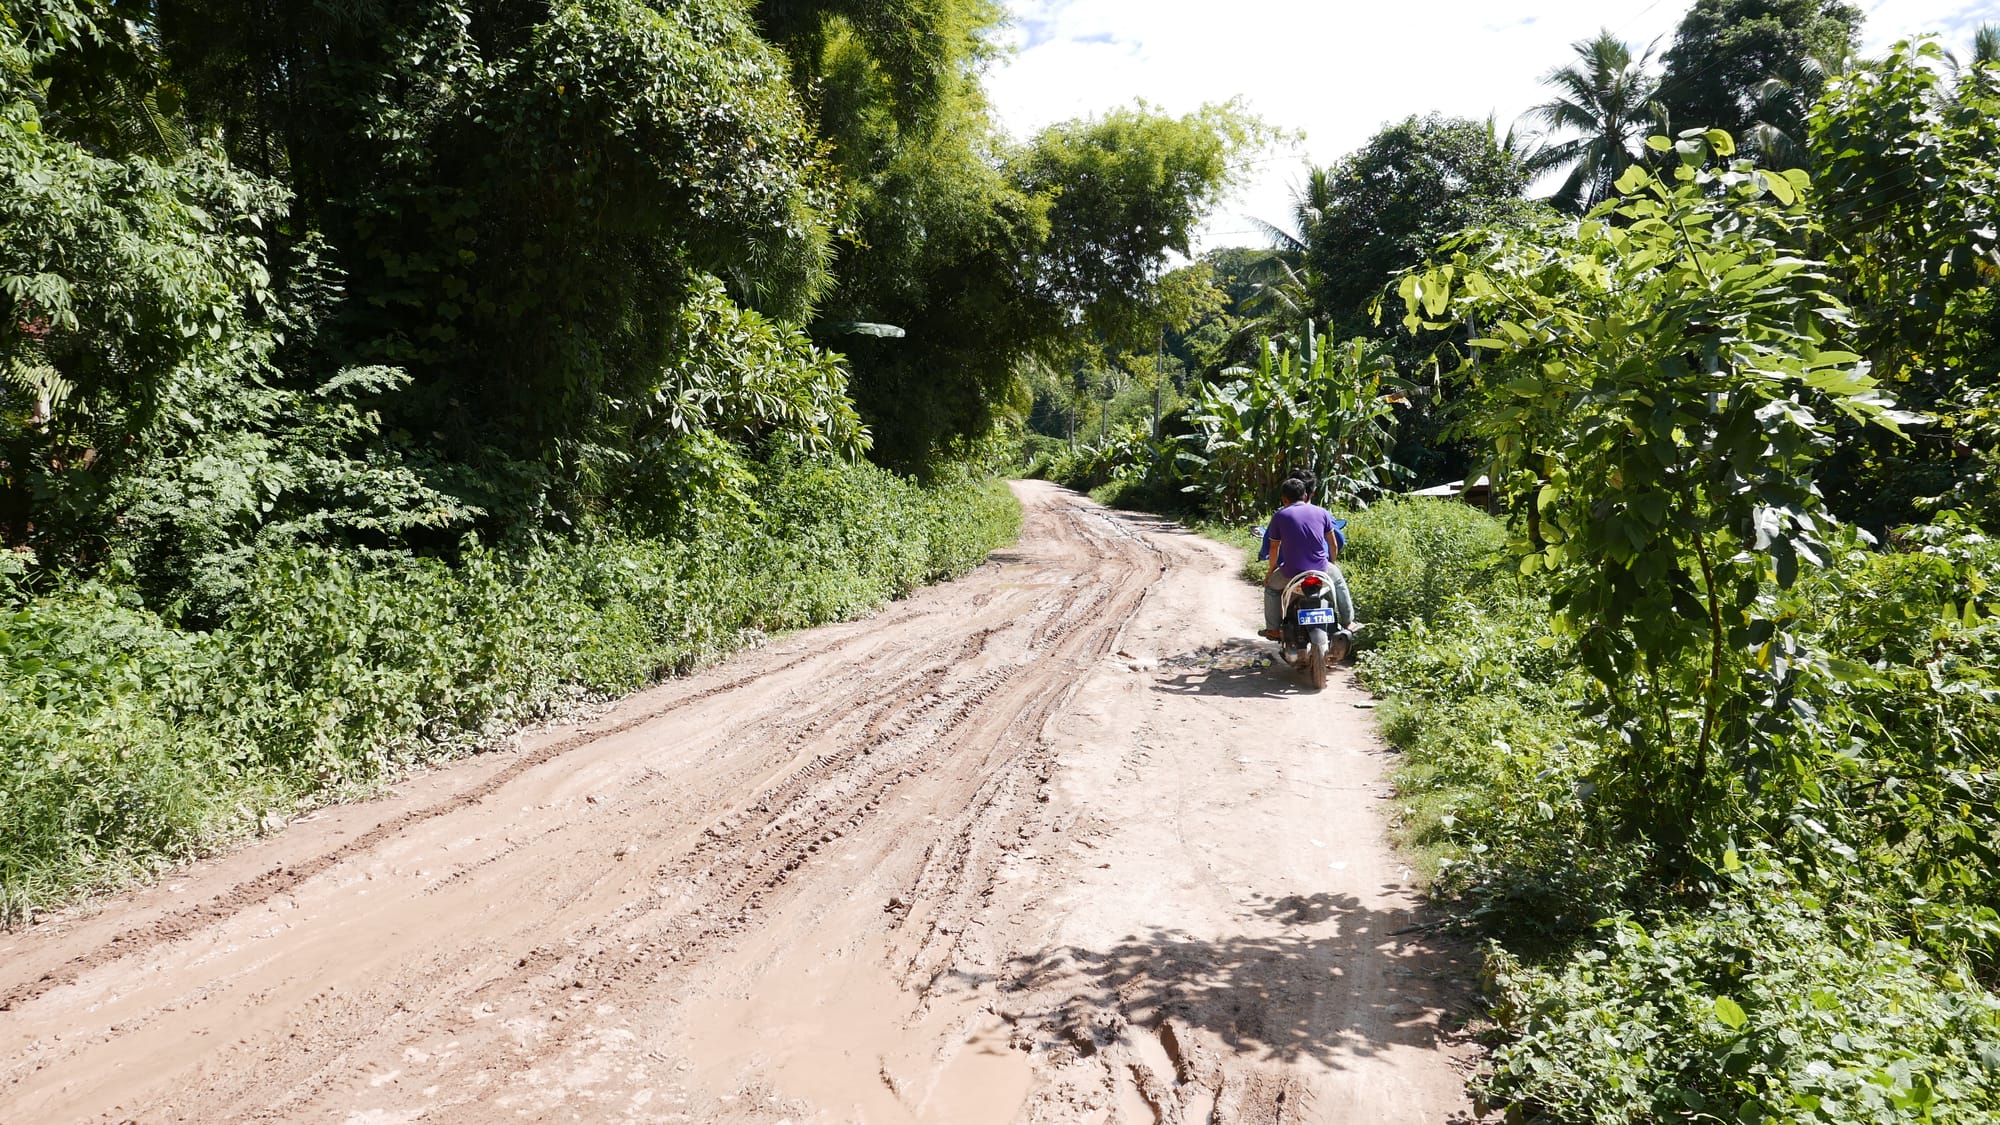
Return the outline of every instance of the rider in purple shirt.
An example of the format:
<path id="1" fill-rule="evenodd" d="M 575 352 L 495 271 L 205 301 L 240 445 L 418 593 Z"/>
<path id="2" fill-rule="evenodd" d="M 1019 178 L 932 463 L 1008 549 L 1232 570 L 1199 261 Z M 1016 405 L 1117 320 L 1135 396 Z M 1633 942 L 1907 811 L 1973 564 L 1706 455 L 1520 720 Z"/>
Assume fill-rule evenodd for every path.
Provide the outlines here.
<path id="1" fill-rule="evenodd" d="M 1303 499 L 1289 502 L 1271 517 L 1270 529 L 1279 566 L 1287 580 L 1309 571 L 1325 571 L 1330 564 L 1332 549 L 1329 542 L 1334 532 L 1331 513 Z"/>
<path id="2" fill-rule="evenodd" d="M 1336 617 L 1343 629 L 1353 623 L 1352 601 L 1343 575 L 1333 562 L 1344 539 L 1340 532 L 1344 521 L 1335 520 L 1330 513 L 1306 500 L 1306 485 L 1296 477 L 1285 481 L 1281 489 L 1284 505 L 1273 516 L 1265 533 L 1272 563 L 1265 586 L 1265 636 L 1275 640 L 1279 635 L 1282 591 L 1288 580 L 1308 571 L 1327 572 L 1334 588 Z"/>

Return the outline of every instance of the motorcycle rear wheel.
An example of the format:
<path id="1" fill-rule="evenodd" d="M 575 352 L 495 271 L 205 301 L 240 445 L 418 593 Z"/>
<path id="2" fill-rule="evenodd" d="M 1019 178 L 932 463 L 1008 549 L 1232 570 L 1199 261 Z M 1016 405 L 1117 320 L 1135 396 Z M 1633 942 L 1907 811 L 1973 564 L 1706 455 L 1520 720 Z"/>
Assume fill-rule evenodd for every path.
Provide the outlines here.
<path id="1" fill-rule="evenodd" d="M 1322 642 L 1314 642 L 1307 653 L 1306 666 L 1307 676 L 1313 688 L 1322 689 L 1326 686 L 1328 675 L 1328 655 L 1326 645 Z"/>

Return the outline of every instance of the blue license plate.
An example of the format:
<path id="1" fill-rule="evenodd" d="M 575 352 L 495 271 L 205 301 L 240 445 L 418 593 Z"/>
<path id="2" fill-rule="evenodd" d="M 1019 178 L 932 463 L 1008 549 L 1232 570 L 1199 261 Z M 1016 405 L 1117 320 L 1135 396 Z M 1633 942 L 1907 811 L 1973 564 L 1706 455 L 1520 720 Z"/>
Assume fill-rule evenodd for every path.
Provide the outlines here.
<path id="1" fill-rule="evenodd" d="M 1334 625 L 1337 619 L 1335 610 L 1325 608 L 1309 608 L 1298 611 L 1298 625 L 1305 626 Z"/>

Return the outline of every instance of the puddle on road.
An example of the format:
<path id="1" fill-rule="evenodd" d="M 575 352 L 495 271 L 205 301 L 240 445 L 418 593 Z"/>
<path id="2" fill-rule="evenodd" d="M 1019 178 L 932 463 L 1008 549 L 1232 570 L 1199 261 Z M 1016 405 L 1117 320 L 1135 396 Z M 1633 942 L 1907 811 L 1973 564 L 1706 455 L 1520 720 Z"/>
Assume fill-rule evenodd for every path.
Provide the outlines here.
<path id="1" fill-rule="evenodd" d="M 1011 1047 L 1009 1025 L 986 1013 L 967 1029 L 968 1007 L 944 999 L 930 1015 L 917 1016 L 915 998 L 896 985 L 873 944 L 864 950 L 832 952 L 800 948 L 761 974 L 750 994 L 712 995 L 694 1003 L 685 1015 L 691 1073 L 687 1075 L 696 1106 L 724 1095 L 759 1091 L 802 1120 L 879 1125 L 1008 1125 L 1028 1099 L 1032 1072 L 1028 1055 Z"/>

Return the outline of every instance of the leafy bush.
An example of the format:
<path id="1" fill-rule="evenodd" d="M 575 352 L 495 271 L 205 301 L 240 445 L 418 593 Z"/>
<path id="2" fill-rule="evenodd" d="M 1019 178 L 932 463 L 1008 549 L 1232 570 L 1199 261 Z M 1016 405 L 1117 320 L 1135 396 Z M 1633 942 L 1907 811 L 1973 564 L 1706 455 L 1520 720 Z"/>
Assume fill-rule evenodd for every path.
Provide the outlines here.
<path id="1" fill-rule="evenodd" d="M 1024 476 L 1030 478 L 1045 478 L 1045 469 L 1053 458 L 1067 449 L 1067 445 L 1062 438 L 1045 434 L 1030 432 L 1021 436 L 1018 463 Z"/>
<path id="2" fill-rule="evenodd" d="M 1159 460 L 1145 431 L 1128 429 L 1116 432 L 1104 441 L 1085 444 L 1075 448 L 1059 447 L 1045 454 L 1030 466 L 1028 475 L 1049 480 L 1075 490 L 1088 492 L 1117 480 L 1136 480 L 1146 473 L 1148 467 Z"/>
<path id="3" fill-rule="evenodd" d="M 1709 910 L 1649 928 L 1626 916 L 1607 923 L 1603 938 L 1553 971 L 1532 969 L 1505 952 L 1495 953 L 1491 970 L 1499 1000 L 1495 1013 L 1509 1037 L 1494 1058 L 1483 1092 L 1512 1107 L 1510 1118 L 1528 1123 L 1668 1121 L 1842 1123 L 1989 1122 L 2000 1118 L 2000 999 L 1902 943 L 1888 939 L 1866 919 L 1824 916 L 1822 903 L 1768 874 L 1744 883 Z"/>
<path id="4" fill-rule="evenodd" d="M 1416 847 L 1433 874 L 1433 894 L 1510 947 L 1544 954 L 1562 948 L 1619 905 L 1643 867 L 1632 849 L 1607 842 L 1591 778 L 1603 758 L 1596 734 L 1573 705 L 1587 687 L 1568 641 L 1553 633 L 1544 595 L 1510 578 L 1495 582 L 1492 561 L 1471 571 L 1472 594 L 1456 593 L 1400 628 L 1387 627 L 1360 660 L 1363 683 L 1383 698 L 1382 733 L 1404 754 L 1395 774 L 1404 809 L 1403 839 Z M 1378 572 L 1358 565 L 1350 572 L 1357 580 Z M 1443 513 L 1450 505 L 1415 505 Z"/>
<path id="5" fill-rule="evenodd" d="M 115 884 L 149 857 L 184 858 L 200 828 L 226 809 L 241 778 L 217 778 L 215 740 L 178 722 L 171 697 L 175 684 L 189 681 L 203 637 L 176 632 L 101 585 L 86 585 L 0 613 L 0 920 L 8 920 L 33 903 L 52 900 L 71 888 Z"/>
<path id="6" fill-rule="evenodd" d="M 1666 1119 L 1750 1121 L 1992 1120 L 1997 999 L 1988 989 L 2000 951 L 2000 917 L 1990 876 L 2000 701 L 1990 670 L 2000 663 L 2000 627 L 1987 592 L 2000 585 L 2000 545 L 1943 524 L 1905 532 L 1900 552 L 1848 546 L 1773 605 L 1800 620 L 1798 660 L 1840 663 L 1808 672 L 1787 738 L 1810 771 L 1750 770 L 1736 780 L 1727 814 L 1743 851 L 1774 857 L 1758 876 L 1665 881 L 1646 791 L 1619 773 L 1618 739 L 1579 707 L 1596 690 L 1537 584 L 1492 568 L 1427 616 L 1386 631 L 1362 660 L 1363 679 L 1384 698 L 1384 732 L 1405 754 L 1397 775 L 1408 840 L 1434 860 L 1433 894 L 1499 942 L 1492 957 L 1501 1039 L 1486 1094 L 1527 1122 L 1601 1122 Z M 1803 882 L 1841 910 L 1830 923 L 1795 885 Z M 1739 1028 L 1718 1021 L 1717 996 L 1748 1013 Z"/>
<path id="7" fill-rule="evenodd" d="M 1490 585 L 1504 573 L 1506 533 L 1501 522 L 1481 511 L 1456 501 L 1404 497 L 1387 499 L 1351 516 L 1342 560 L 1361 619 L 1387 626 L 1435 619 L 1461 597 Z M 1516 608 L 1525 611 L 1527 603 L 1517 603 Z"/>
<path id="8" fill-rule="evenodd" d="M 45 93 L 29 79 L 30 55 L 7 20 L 0 28 L 0 224 L 9 234 L 0 244 L 0 543 L 32 546 L 41 563 L 122 574 L 158 601 L 209 616 L 233 593 L 253 546 L 336 532 L 364 537 L 465 525 L 469 510 L 434 491 L 378 439 L 374 414 L 360 405 L 408 384 L 394 368 L 348 368 L 333 374 L 279 371 L 275 358 L 291 337 L 310 333 L 308 291 L 330 283 L 309 237 L 296 241 L 290 274 L 277 278 L 263 234 L 287 220 L 287 193 L 277 183 L 244 173 L 206 148 L 183 153 L 170 162 L 107 159 L 52 132 L 40 109 Z"/>
<path id="9" fill-rule="evenodd" d="M 1074 450 L 1040 445 L 1027 473 L 1085 492 L 1118 483 L 1121 502 L 1155 511 L 1246 520 L 1277 499 L 1278 487 L 1287 476 L 1310 472 L 1319 482 L 1315 497 L 1324 503 L 1361 506 L 1384 494 L 1391 481 L 1408 473 L 1389 461 L 1398 393 L 1384 387 L 1396 374 L 1385 350 L 1360 337 L 1337 346 L 1324 346 L 1308 332 L 1300 349 L 1261 350 L 1255 368 L 1235 369 L 1232 381 L 1194 386 L 1192 401 L 1166 421 L 1158 438 L 1144 426 L 1125 426 Z"/>
<path id="10" fill-rule="evenodd" d="M 765 468 L 762 509 L 679 542 L 610 534 L 509 551 L 468 545 L 453 564 L 398 552 L 365 553 L 305 547 L 273 552 L 249 570 L 232 616 L 212 632 L 180 632 L 118 590 L 89 583 L 33 600 L 16 593 L 0 629 L 0 918 L 120 881 L 309 802 L 342 783 L 364 782 L 401 763 L 471 748 L 510 727 L 701 664 L 764 633 L 865 613 L 925 582 L 961 573 L 1018 532 L 1020 510 L 1002 484 L 957 478 L 925 490 L 873 466 L 790 461 Z"/>

